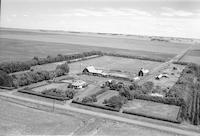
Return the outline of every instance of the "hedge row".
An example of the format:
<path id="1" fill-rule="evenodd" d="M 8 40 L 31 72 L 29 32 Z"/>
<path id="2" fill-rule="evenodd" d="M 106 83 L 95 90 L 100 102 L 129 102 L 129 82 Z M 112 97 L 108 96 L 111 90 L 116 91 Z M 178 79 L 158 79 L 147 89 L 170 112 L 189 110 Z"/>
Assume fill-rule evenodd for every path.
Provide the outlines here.
<path id="1" fill-rule="evenodd" d="M 140 116 L 149 118 L 154 119 L 165 121 L 176 123 L 181 123 L 181 120 L 178 119 L 178 116 L 177 119 L 175 120 L 168 118 L 161 118 L 163 117 L 149 115 L 148 113 L 145 114 L 139 113 L 132 111 L 127 110 L 123 110 L 123 113 L 128 114 Z"/>
<path id="2" fill-rule="evenodd" d="M 53 99 L 62 101 L 69 100 L 71 99 L 67 97 L 51 96 L 53 95 L 44 94 L 30 90 L 18 90 L 18 92 L 30 94 L 43 97 Z"/>
<path id="3" fill-rule="evenodd" d="M 161 97 L 153 96 L 142 94 L 134 94 L 134 98 L 136 99 L 140 99 L 150 101 L 161 103 L 166 104 L 180 106 L 185 105 L 184 100 L 181 98 L 167 97 Z"/>
<path id="4" fill-rule="evenodd" d="M 173 87 L 169 90 L 168 95 L 172 97 L 178 97 L 183 99 L 185 103 L 185 105 L 182 105 L 181 112 L 180 114 L 181 118 L 185 120 L 190 122 L 192 124 L 196 125 L 200 125 L 200 101 L 200 66 L 195 64 L 194 64 L 190 63 L 192 64 L 187 65 L 183 71 L 182 72 L 178 80 Z"/>
<path id="5" fill-rule="evenodd" d="M 13 62 L 4 62 L 0 64 L 0 70 L 1 70 L 7 73 L 12 73 L 22 71 L 29 70 L 32 66 L 45 64 L 50 63 L 62 61 L 68 61 L 80 58 L 96 55 L 103 55 L 103 53 L 99 51 L 92 51 L 88 52 L 79 53 L 75 54 L 65 55 L 58 54 L 56 57 L 48 56 L 45 58 L 41 58 L 35 57 L 31 60 L 22 62 L 17 61 Z"/>
<path id="6" fill-rule="evenodd" d="M 69 72 L 69 68 L 67 63 L 63 64 L 62 65 L 57 67 L 55 71 L 30 71 L 19 74 L 13 75 L 11 76 L 13 81 L 13 83 L 15 87 L 28 85 L 34 83 L 40 82 L 46 80 L 53 79 L 54 77 L 58 77 L 64 75 L 64 74 Z"/>
<path id="7" fill-rule="evenodd" d="M 70 99 L 74 99 L 73 98 L 75 94 L 75 91 L 70 89 L 68 90 L 62 90 L 55 88 L 51 88 L 53 89 L 48 89 L 41 92 L 41 93 L 45 95 L 49 95 L 59 97 L 66 97 Z"/>
<path id="8" fill-rule="evenodd" d="M 165 59 L 157 58 L 153 58 L 142 56 L 138 56 L 126 55 L 114 53 L 104 53 L 104 55 L 113 56 L 119 57 L 130 58 L 135 59 L 146 60 L 160 62 L 165 62 L 166 60 Z"/>
<path id="9" fill-rule="evenodd" d="M 79 104 L 81 105 L 93 107 L 102 109 L 107 110 L 119 112 L 121 110 L 118 108 L 114 108 L 106 106 L 103 106 L 92 103 L 84 103 L 73 100 L 72 103 Z"/>
<path id="10" fill-rule="evenodd" d="M 173 63 L 173 64 L 184 65 L 189 65 L 191 63 L 187 62 L 176 61 L 174 62 Z"/>

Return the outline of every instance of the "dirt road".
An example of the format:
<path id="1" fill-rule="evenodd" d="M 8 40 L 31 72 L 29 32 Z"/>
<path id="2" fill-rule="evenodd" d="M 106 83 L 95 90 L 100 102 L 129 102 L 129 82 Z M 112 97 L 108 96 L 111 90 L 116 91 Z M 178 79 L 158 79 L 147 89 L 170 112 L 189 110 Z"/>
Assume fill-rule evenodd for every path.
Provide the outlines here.
<path id="1" fill-rule="evenodd" d="M 138 83 L 141 85 L 146 82 L 150 79 L 154 78 L 158 73 L 159 75 L 159 71 L 161 71 L 166 68 L 170 66 L 172 63 L 177 61 L 185 55 L 189 50 L 193 48 L 193 45 L 192 45 L 186 49 L 174 57 L 168 61 L 159 65 L 160 66 L 156 67 L 148 73 L 148 75 L 143 77 Z"/>

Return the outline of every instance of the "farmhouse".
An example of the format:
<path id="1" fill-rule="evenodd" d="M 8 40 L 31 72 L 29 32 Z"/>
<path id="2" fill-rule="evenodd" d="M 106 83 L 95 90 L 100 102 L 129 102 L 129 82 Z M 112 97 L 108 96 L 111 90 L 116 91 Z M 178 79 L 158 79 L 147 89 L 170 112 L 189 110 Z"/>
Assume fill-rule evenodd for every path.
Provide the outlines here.
<path id="1" fill-rule="evenodd" d="M 71 84 L 73 88 L 74 88 L 78 89 L 79 87 L 79 89 L 82 88 L 86 87 L 87 85 L 88 84 L 84 81 L 80 80 L 77 80 L 75 81 Z"/>

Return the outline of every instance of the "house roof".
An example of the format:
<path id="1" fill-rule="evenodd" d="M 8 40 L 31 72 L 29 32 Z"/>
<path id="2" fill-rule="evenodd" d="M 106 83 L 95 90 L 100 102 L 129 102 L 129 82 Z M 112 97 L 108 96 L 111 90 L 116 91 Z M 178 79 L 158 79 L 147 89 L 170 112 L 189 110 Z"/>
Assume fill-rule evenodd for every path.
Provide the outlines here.
<path id="1" fill-rule="evenodd" d="M 162 97 L 165 97 L 161 94 L 157 93 L 152 93 L 149 95 L 153 96 Z"/>
<path id="2" fill-rule="evenodd" d="M 81 80 L 76 80 L 71 84 L 74 86 L 82 86 L 86 84 L 86 82 Z"/>

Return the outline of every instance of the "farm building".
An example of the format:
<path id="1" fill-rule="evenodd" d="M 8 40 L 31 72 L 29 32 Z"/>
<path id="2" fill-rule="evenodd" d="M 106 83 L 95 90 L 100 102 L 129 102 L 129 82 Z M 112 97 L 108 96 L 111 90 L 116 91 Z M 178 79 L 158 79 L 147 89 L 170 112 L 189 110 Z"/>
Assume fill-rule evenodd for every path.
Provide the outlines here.
<path id="1" fill-rule="evenodd" d="M 90 66 L 86 67 L 83 71 L 83 73 L 96 73 L 100 74 L 104 71 L 100 70 L 96 70 L 94 66 Z"/>
<path id="2" fill-rule="evenodd" d="M 72 87 L 77 89 L 80 88 L 78 89 L 83 88 L 87 86 L 87 83 L 84 81 L 80 80 L 77 80 L 73 81 L 71 85 L 72 85 Z"/>
<path id="3" fill-rule="evenodd" d="M 146 69 L 141 68 L 138 73 L 139 78 L 140 76 L 144 76 L 146 74 L 150 72 L 148 71 L 150 70 Z"/>
<path id="4" fill-rule="evenodd" d="M 98 70 L 94 68 L 96 67 L 92 66 L 90 66 L 86 67 L 83 71 L 83 73 L 87 74 L 90 73 L 94 75 L 100 75 L 105 76 L 109 74 L 106 73 L 102 71 L 104 70 Z"/>

